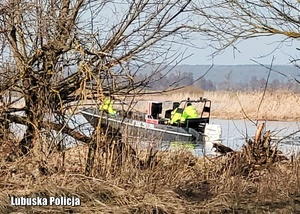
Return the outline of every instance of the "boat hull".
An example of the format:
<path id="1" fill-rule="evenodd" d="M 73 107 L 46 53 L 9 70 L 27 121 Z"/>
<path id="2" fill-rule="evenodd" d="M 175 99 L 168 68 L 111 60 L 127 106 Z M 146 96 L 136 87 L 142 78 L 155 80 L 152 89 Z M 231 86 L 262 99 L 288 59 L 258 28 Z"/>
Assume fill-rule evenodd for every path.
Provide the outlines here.
<path id="1" fill-rule="evenodd" d="M 98 124 L 101 118 L 101 124 L 107 127 L 111 127 L 116 129 L 120 129 L 123 137 L 134 140 L 134 141 L 139 140 L 167 141 L 192 142 L 199 141 L 203 141 L 203 132 L 197 132 L 198 138 L 195 137 L 195 133 L 192 134 L 189 128 L 173 126 L 162 124 L 155 124 L 147 123 L 143 121 L 125 118 L 119 117 L 109 116 L 100 116 L 101 114 L 98 109 L 94 108 L 90 108 L 79 111 L 91 125 L 95 128 Z"/>

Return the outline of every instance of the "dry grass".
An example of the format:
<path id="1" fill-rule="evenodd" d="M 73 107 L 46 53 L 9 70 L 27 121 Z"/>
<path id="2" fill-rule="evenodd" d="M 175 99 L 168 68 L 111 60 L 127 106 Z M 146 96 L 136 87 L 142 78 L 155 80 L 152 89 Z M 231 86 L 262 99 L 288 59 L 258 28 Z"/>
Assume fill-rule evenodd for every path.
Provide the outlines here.
<path id="1" fill-rule="evenodd" d="M 251 176 L 246 174 L 237 174 L 233 176 L 227 171 L 234 169 L 224 167 L 224 163 L 228 163 L 231 159 L 226 157 L 210 159 L 193 157 L 190 152 L 183 150 L 172 152 L 162 152 L 158 153 L 151 168 L 143 169 L 136 168 L 133 164 L 127 163 L 123 165 L 116 171 L 104 174 L 96 173 L 91 177 L 84 176 L 84 170 L 87 147 L 81 146 L 67 150 L 64 162 L 61 153 L 55 152 L 47 158 L 37 150 L 33 151 L 30 157 L 17 158 L 12 162 L 0 161 L 1 170 L 0 181 L 1 190 L 0 213 L 43 213 L 47 212 L 56 213 L 162 213 L 276 213 L 296 213 L 300 208 L 300 161 L 277 161 L 262 168 L 251 172 Z M 82 205 L 77 207 L 59 206 L 27 206 L 15 207 L 10 205 L 10 195 L 19 196 L 36 196 L 45 197 L 66 195 L 79 197 Z M 239 161 L 231 162 L 239 168 Z M 238 154 L 245 152 L 241 150 Z"/>
<path id="2" fill-rule="evenodd" d="M 289 120 L 294 121 L 300 119 L 300 109 L 299 105 L 300 99 L 300 94 L 287 91 L 272 91 L 274 92 L 267 91 L 262 102 L 263 92 L 224 92 L 220 91 L 214 92 L 206 92 L 191 87 L 178 91 L 173 91 L 168 94 L 152 95 L 146 95 L 141 97 L 140 100 L 156 100 L 163 101 L 167 100 L 174 101 L 178 101 L 189 97 L 193 99 L 202 96 L 212 100 L 212 118 L 233 119 L 244 119 L 248 117 L 254 120 L 278 120 L 285 121 Z M 138 107 L 138 109 L 146 109 L 146 103 L 141 103 Z M 257 107 L 261 104 L 259 109 Z"/>
<path id="3" fill-rule="evenodd" d="M 189 86 L 188 87 L 166 93 L 160 93 L 152 95 L 144 95 L 137 97 L 138 102 L 134 108 L 136 110 L 143 112 L 147 112 L 147 101 L 151 100 L 158 101 L 171 101 L 164 107 L 171 108 L 172 106 L 172 102 L 189 98 L 193 99 L 197 99 L 200 97 L 205 97 L 212 100 L 212 118 L 233 119 L 244 119 L 248 117 L 254 120 L 269 120 L 292 121 L 300 120 L 300 109 L 299 105 L 300 99 L 300 94 L 289 91 L 285 91 L 281 90 L 277 91 L 267 91 L 262 101 L 263 92 L 224 92 L 220 91 L 214 92 L 209 92 L 198 89 L 198 88 Z M 83 106 L 86 104 L 91 105 L 95 105 L 95 102 L 89 101 L 84 101 L 79 104 L 79 106 Z M 24 106 L 24 102 L 18 101 L 13 107 L 19 108 Z M 129 97 L 127 101 L 132 100 Z M 259 109 L 258 108 L 261 102 L 261 105 Z M 121 96 L 119 99 L 123 99 Z"/>
<path id="4" fill-rule="evenodd" d="M 206 92 L 205 96 L 209 98 L 213 101 L 212 116 L 217 118 L 238 119 L 243 119 L 247 117 L 256 120 L 279 120 L 283 121 L 292 120 L 297 120 L 300 118 L 299 114 L 300 110 L 299 104 L 300 100 L 300 94 L 295 93 L 287 91 L 279 91 L 271 92 L 267 91 L 262 100 L 263 92 L 247 92 L 249 93 L 241 92 Z M 261 105 L 259 109 L 258 108 L 261 102 Z"/>

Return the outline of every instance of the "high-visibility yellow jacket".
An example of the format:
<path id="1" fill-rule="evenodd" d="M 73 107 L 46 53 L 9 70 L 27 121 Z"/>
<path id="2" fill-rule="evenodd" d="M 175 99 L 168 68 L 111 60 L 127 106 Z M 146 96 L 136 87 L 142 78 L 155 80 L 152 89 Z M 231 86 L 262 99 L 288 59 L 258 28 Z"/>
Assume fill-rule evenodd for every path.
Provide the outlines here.
<path id="1" fill-rule="evenodd" d="M 109 97 L 106 97 L 103 101 L 102 105 L 100 106 L 100 110 L 103 111 L 107 111 L 109 115 L 110 114 L 116 114 L 116 112 L 113 108 L 113 103 Z"/>
<path id="2" fill-rule="evenodd" d="M 185 119 L 189 119 L 198 118 L 198 113 L 194 106 L 190 105 L 192 106 L 187 106 L 184 110 L 182 116 L 180 120 L 180 122 L 184 123 L 187 120 Z"/>
<path id="3" fill-rule="evenodd" d="M 180 121 L 182 115 L 183 114 L 177 111 L 179 109 L 177 108 L 175 109 L 171 112 L 171 117 L 170 124 L 177 124 L 178 121 Z"/>

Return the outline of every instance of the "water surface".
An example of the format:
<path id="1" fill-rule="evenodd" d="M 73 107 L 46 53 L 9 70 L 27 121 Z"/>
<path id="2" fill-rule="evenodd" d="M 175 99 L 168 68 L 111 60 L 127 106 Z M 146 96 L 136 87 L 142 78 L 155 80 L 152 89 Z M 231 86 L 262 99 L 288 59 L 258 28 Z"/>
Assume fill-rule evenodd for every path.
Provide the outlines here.
<path id="1" fill-rule="evenodd" d="M 231 148 L 235 150 L 240 150 L 245 143 L 247 139 L 253 137 L 255 134 L 256 129 L 256 125 L 252 122 L 248 120 L 233 120 L 215 119 L 211 119 L 211 124 L 220 124 L 222 128 L 222 137 L 220 141 L 218 141 Z M 300 150 L 300 132 L 294 133 L 300 130 L 300 122 L 291 122 L 271 121 L 266 122 L 266 126 L 265 130 L 270 130 L 274 139 L 274 142 L 280 142 L 278 145 L 280 150 L 286 155 L 288 156 L 293 154 L 297 154 Z M 202 154 L 215 155 L 212 145 L 215 142 L 206 142 L 203 144 L 202 142 L 196 143 L 184 144 L 177 142 L 162 142 L 158 145 L 160 149 L 175 149 L 179 148 L 184 147 L 191 150 L 196 156 L 204 156 Z M 76 129 L 84 134 L 88 136 L 92 134 L 93 129 L 82 115 L 76 115 L 71 117 L 68 123 L 71 128 L 79 127 Z M 16 125 L 11 127 L 14 132 L 20 137 L 24 133 L 25 127 L 20 125 Z M 68 145 L 74 144 L 75 140 L 69 137 L 59 134 L 59 137 L 64 139 Z M 146 142 L 141 142 L 141 146 L 144 143 L 144 147 L 150 145 Z M 291 135 L 291 136 L 287 138 L 285 137 Z M 264 122 L 263 120 L 258 123 Z M 284 140 L 279 141 L 284 138 Z"/>

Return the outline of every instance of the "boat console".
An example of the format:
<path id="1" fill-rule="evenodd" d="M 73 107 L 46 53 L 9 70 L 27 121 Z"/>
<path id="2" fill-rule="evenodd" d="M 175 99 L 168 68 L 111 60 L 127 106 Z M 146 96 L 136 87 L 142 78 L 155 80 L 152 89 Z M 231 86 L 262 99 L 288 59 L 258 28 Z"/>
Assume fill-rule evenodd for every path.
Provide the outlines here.
<path id="1" fill-rule="evenodd" d="M 145 121 L 148 123 L 158 124 L 160 123 L 160 119 L 159 115 L 162 113 L 162 102 L 149 101 L 148 104 L 148 109 L 147 113 L 145 117 Z"/>

